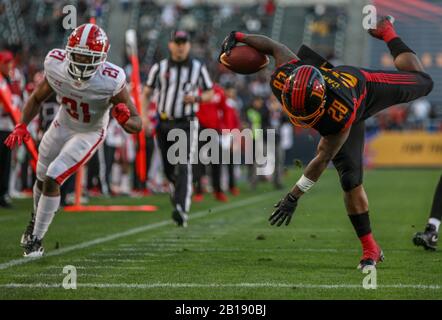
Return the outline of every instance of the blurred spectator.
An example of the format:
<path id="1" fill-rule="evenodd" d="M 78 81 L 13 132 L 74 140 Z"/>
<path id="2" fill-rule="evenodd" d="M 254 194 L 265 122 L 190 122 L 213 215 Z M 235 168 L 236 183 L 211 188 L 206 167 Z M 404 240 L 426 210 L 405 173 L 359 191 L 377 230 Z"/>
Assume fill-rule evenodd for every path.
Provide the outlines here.
<path id="1" fill-rule="evenodd" d="M 431 109 L 431 105 L 427 98 L 423 97 L 412 102 L 411 105 L 411 115 L 410 115 L 416 124 L 416 128 L 422 129 L 426 121 L 428 121 L 430 116 Z"/>
<path id="2" fill-rule="evenodd" d="M 274 0 L 267 0 L 265 4 L 265 14 L 268 16 L 273 16 L 276 10 L 276 5 Z"/>
<path id="3" fill-rule="evenodd" d="M 222 148 L 223 152 L 230 152 L 230 163 L 226 165 L 227 169 L 228 185 L 230 193 L 235 196 L 239 194 L 239 190 L 237 187 L 235 172 L 237 166 L 234 162 L 233 153 L 241 150 L 241 142 L 235 135 L 230 134 L 226 135 L 222 135 L 221 140 Z M 239 115 L 242 107 L 242 102 L 237 95 L 236 87 L 232 86 L 228 86 L 226 89 L 226 99 L 227 108 L 225 109 L 224 120 L 225 129 L 233 130 L 237 129 L 241 129 L 241 123 Z"/>
<path id="4" fill-rule="evenodd" d="M 0 100 L 0 179 L 0 207 L 9 208 L 11 207 L 9 196 L 9 179 L 11 167 L 11 151 L 4 143 L 4 142 L 13 129 L 14 125 L 9 114 Z M 11 76 L 14 72 L 14 58 L 12 52 L 5 50 L 0 52 L 0 69 L 1 77 L 0 90 L 12 90 L 12 85 L 13 87 Z"/>
<path id="5" fill-rule="evenodd" d="M 252 97 L 251 105 L 246 111 L 246 120 L 249 125 L 249 127 L 252 131 L 252 134 L 254 146 L 254 154 L 264 154 L 262 149 L 264 146 L 265 138 L 266 136 L 265 131 L 269 126 L 269 112 L 266 106 L 263 98 L 259 96 Z M 249 167 L 249 179 L 252 189 L 255 189 L 258 181 L 258 177 L 256 172 L 257 166 L 255 157 L 253 157 L 253 163 Z"/>
<path id="6" fill-rule="evenodd" d="M 205 129 L 214 129 L 220 133 L 225 127 L 225 117 L 228 112 L 227 109 L 225 90 L 217 84 L 213 85 L 214 95 L 210 101 L 201 103 L 199 110 L 196 114 L 200 124 L 200 133 Z M 195 169 L 194 181 L 196 186 L 194 200 L 197 201 L 201 201 L 203 197 L 202 179 L 205 173 L 207 167 L 210 167 L 211 173 L 211 180 L 214 193 L 215 199 L 222 202 L 226 202 L 227 198 L 221 187 L 221 162 L 212 163 L 208 166 L 206 166 L 199 161 L 199 164 L 194 165 Z M 216 143 L 218 146 L 218 151 L 221 151 L 220 136 L 218 134 Z M 200 142 L 199 146 L 200 148 L 206 144 Z M 201 150 L 197 153 L 201 156 Z M 221 156 L 221 152 L 219 152 L 219 156 Z"/>
<path id="7" fill-rule="evenodd" d="M 275 169 L 273 176 L 273 182 L 276 189 L 283 189 L 282 180 L 284 161 L 284 152 L 282 148 L 281 141 L 281 128 L 283 124 L 287 120 L 282 110 L 279 102 L 273 94 L 270 98 L 269 106 L 270 108 L 269 127 L 275 130 L 275 154 L 272 156 L 274 157 Z"/>
<path id="8" fill-rule="evenodd" d="M 162 22 L 163 23 L 165 27 L 170 28 L 174 27 L 177 17 L 178 13 L 174 4 L 168 4 L 164 6 L 161 16 Z"/>

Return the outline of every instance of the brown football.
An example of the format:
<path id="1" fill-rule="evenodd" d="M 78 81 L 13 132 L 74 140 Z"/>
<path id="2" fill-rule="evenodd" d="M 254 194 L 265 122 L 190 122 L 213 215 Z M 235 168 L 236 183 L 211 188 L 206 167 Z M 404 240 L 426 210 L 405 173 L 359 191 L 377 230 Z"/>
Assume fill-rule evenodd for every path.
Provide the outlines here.
<path id="1" fill-rule="evenodd" d="M 230 55 L 222 54 L 220 58 L 221 63 L 233 72 L 243 74 L 251 74 L 257 72 L 265 67 L 269 64 L 269 58 L 252 47 L 244 45 L 234 47 L 231 51 Z"/>

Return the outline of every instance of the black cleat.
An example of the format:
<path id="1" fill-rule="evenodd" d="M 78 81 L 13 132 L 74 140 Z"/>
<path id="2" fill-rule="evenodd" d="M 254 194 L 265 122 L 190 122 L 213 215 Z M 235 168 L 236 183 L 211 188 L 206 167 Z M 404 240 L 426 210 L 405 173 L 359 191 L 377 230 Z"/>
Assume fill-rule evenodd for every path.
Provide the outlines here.
<path id="1" fill-rule="evenodd" d="M 34 227 L 35 223 L 35 213 L 33 212 L 31 212 L 31 219 L 28 224 L 21 238 L 20 245 L 23 247 L 31 240 Z"/>
<path id="2" fill-rule="evenodd" d="M 174 220 L 178 227 L 187 227 L 188 214 L 181 212 L 177 210 L 174 210 L 172 213 L 172 219 Z"/>
<path id="3" fill-rule="evenodd" d="M 7 209 L 12 209 L 12 205 L 10 200 L 9 197 L 5 196 L 1 196 L 3 197 L 0 197 L 0 207 Z"/>
<path id="4" fill-rule="evenodd" d="M 415 245 L 418 246 L 423 246 L 426 250 L 435 251 L 437 247 L 438 236 L 438 232 L 436 231 L 436 227 L 432 224 L 427 224 L 427 225 L 424 232 L 417 232 L 414 236 L 412 240 Z"/>
<path id="5" fill-rule="evenodd" d="M 44 248 L 42 246 L 42 240 L 37 238 L 36 236 L 31 236 L 31 239 L 25 244 L 24 248 L 25 250 L 23 254 L 24 257 L 28 257 L 32 258 L 36 257 L 40 257 L 42 256 L 44 252 Z"/>

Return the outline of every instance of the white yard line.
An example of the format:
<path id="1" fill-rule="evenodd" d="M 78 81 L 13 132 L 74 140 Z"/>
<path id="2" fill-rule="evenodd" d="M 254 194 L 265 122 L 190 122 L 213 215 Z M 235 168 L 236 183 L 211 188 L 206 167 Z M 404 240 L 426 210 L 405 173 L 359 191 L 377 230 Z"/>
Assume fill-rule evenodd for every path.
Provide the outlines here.
<path id="1" fill-rule="evenodd" d="M 105 253 L 97 253 L 89 255 L 89 256 L 93 257 L 97 257 L 97 259 L 105 259 L 108 257 L 129 257 L 133 256 L 158 257 L 162 257 L 171 256 L 174 254 L 170 254 L 164 255 L 160 253 L 142 252 L 126 252 L 122 253 L 118 252 L 109 252 Z M 144 260 L 139 260 L 142 261 Z"/>
<path id="2" fill-rule="evenodd" d="M 76 287 L 83 288 L 91 288 L 116 289 L 120 288 L 125 289 L 129 289 L 178 288 L 288 288 L 311 289 L 357 289 L 364 290 L 361 284 L 317 284 L 295 283 L 281 283 L 265 282 L 263 283 L 186 283 L 78 283 Z M 378 289 L 414 289 L 437 290 L 442 290 L 442 285 L 405 284 L 388 284 L 386 285 L 378 285 Z M 62 283 L 32 283 L 28 284 L 22 283 L 9 283 L 7 284 L 0 284 L 0 288 L 11 288 L 15 289 L 22 288 L 62 288 Z"/>
<path id="3" fill-rule="evenodd" d="M 147 231 L 160 228 L 161 227 L 173 224 L 173 220 L 166 220 L 146 225 L 130 229 L 125 231 L 112 234 L 92 240 L 48 252 L 44 257 L 58 256 L 66 253 L 86 248 L 107 242 L 137 234 Z M 278 190 L 270 193 L 249 198 L 229 204 L 222 205 L 211 209 L 197 212 L 190 215 L 190 220 L 192 220 L 204 217 L 214 213 L 226 211 L 231 209 L 244 206 L 250 204 L 255 204 L 279 193 Z M 43 258 L 41 257 L 37 258 L 24 258 L 16 259 L 0 264 L 0 270 L 2 270 L 15 266 L 28 263 Z"/>
<path id="4" fill-rule="evenodd" d="M 128 270 L 146 270 L 146 266 L 141 267 L 129 266 L 106 266 L 101 265 L 97 266 L 75 266 L 75 268 L 80 270 L 97 269 L 102 269 L 106 270 L 109 269 Z M 53 270 L 63 270 L 64 266 L 49 266 L 44 269 Z"/>
<path id="5" fill-rule="evenodd" d="M 143 263 L 155 261 L 160 261 L 156 259 L 149 259 L 147 260 L 139 259 L 113 258 L 103 258 L 97 259 L 91 258 L 93 259 L 87 258 L 83 258 L 85 259 L 79 259 L 72 261 L 72 263 L 75 267 L 76 262 L 81 263 L 85 262 L 90 263 L 88 262 L 95 263 L 100 263 L 115 262 L 119 263 L 121 262 L 128 263 Z"/>

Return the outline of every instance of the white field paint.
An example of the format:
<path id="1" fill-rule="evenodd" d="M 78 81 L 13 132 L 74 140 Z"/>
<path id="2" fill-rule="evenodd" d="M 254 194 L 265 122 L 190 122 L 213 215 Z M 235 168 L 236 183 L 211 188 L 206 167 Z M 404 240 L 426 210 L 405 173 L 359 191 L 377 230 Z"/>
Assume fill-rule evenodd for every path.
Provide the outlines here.
<path id="1" fill-rule="evenodd" d="M 176 288 L 288 288 L 311 289 L 355 289 L 364 290 L 360 284 L 317 284 L 295 283 L 287 283 L 266 282 L 262 283 L 180 283 L 78 283 L 77 286 L 81 288 L 124 289 L 148 289 L 161 288 L 159 289 Z M 378 289 L 409 289 L 432 290 L 442 290 L 442 285 L 405 284 L 391 284 L 387 285 L 378 285 Z M 9 283 L 7 284 L 0 284 L 0 288 L 9 288 L 13 289 L 28 288 L 62 288 L 61 283 L 36 283 L 32 284 L 14 283 Z"/>
<path id="2" fill-rule="evenodd" d="M 100 244 L 122 238 L 130 236 L 169 225 L 173 224 L 173 220 L 166 220 L 130 229 L 125 231 L 112 234 L 92 240 L 73 245 L 49 252 L 42 257 L 30 258 L 24 258 L 16 259 L 0 264 L 0 270 L 2 270 L 15 266 L 24 264 L 47 257 L 56 256 L 70 252 L 91 247 Z M 190 220 L 192 220 L 204 217 L 214 213 L 226 211 L 251 204 L 255 204 L 280 193 L 281 192 L 275 191 L 265 195 L 261 195 L 239 201 L 229 204 L 222 205 L 209 210 L 200 211 L 190 215 Z"/>

